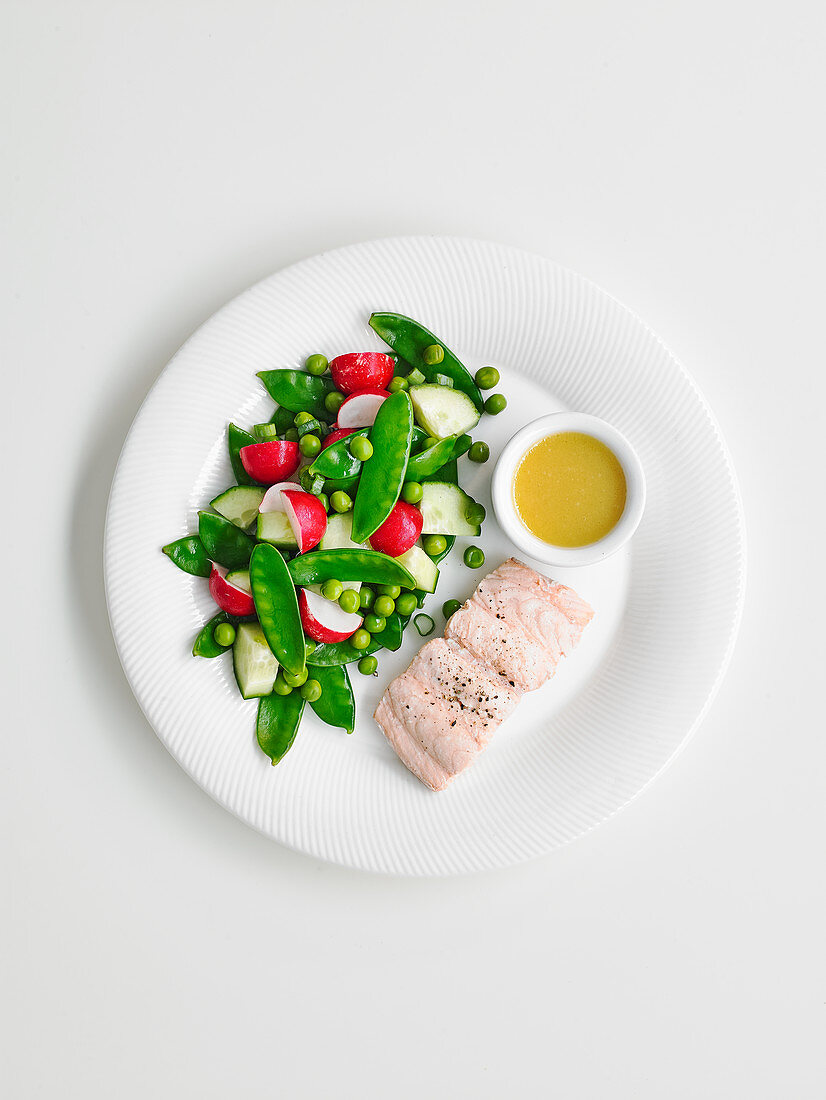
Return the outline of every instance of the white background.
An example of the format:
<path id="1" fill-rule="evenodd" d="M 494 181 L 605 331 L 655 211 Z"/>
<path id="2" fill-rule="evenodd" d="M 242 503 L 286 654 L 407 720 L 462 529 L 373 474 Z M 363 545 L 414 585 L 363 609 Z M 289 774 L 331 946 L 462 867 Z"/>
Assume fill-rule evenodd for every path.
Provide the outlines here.
<path id="1" fill-rule="evenodd" d="M 3 907 L 5 1094 L 11 1097 L 576 1098 L 818 1098 L 826 1095 L 826 723 L 824 719 L 824 333 L 826 17 L 817 2 L 560 3 L 378 2 L 5 2 L 0 29 L 2 140 L 3 613 L 0 622 L 6 714 L 2 727 Z M 722 423 L 741 480 L 749 533 L 749 586 L 741 637 L 728 677 L 702 729 L 672 768 L 628 810 L 563 852 L 505 872 L 451 880 L 396 880 L 353 873 L 284 851 L 223 812 L 178 769 L 146 724 L 125 682 L 110 638 L 103 599 L 101 538 L 107 492 L 122 440 L 146 390 L 183 339 L 220 304 L 257 279 L 305 255 L 359 240 L 411 232 L 485 237 L 541 252 L 594 279 L 647 320 L 691 370 Z"/>

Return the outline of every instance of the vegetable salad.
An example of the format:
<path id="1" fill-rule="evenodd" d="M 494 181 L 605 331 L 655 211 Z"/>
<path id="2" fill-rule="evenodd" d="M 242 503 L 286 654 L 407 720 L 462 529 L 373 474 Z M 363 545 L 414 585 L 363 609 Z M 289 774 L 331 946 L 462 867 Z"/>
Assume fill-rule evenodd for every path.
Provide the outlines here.
<path id="1" fill-rule="evenodd" d="M 479 536 L 486 509 L 464 492 L 459 483 L 459 458 L 484 463 L 489 457 L 488 445 L 469 436 L 484 413 L 495 415 L 508 404 L 502 394 L 481 395 L 499 383 L 499 371 L 487 366 L 472 376 L 456 357 L 422 325 L 397 313 L 374 313 L 369 322 L 392 352 L 345 353 L 330 360 L 318 353 L 307 358 L 304 370 L 268 370 L 258 375 L 276 405 L 271 420 L 247 431 L 231 423 L 226 441 L 235 482 L 199 514 L 198 531 L 162 548 L 181 570 L 206 579 L 218 610 L 195 638 L 193 655 L 211 659 L 231 650 L 236 681 L 244 699 L 258 699 L 257 738 L 261 748 L 276 765 L 293 744 L 307 702 L 321 720 L 352 733 L 355 725 L 355 704 L 347 666 L 357 661 L 361 674 L 375 675 L 381 649 L 398 650 L 411 617 L 418 634 L 429 635 L 436 625 L 428 614 L 414 614 L 438 585 L 439 567 L 459 536 Z M 462 559 L 472 569 L 484 565 L 484 551 L 471 545 Z M 453 613 L 459 602 L 447 600 L 443 613 Z"/>

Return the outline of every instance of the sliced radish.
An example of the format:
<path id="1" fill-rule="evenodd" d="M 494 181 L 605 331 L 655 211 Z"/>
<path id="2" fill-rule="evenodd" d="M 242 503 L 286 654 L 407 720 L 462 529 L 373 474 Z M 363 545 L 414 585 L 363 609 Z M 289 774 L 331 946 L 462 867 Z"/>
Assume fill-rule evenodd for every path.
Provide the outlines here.
<path id="1" fill-rule="evenodd" d="M 300 616 L 305 634 L 313 640 L 323 643 L 332 643 L 346 640 L 361 626 L 362 618 L 359 614 L 345 612 L 337 603 L 304 588 L 300 588 L 298 594 Z"/>
<path id="2" fill-rule="evenodd" d="M 374 422 L 380 405 L 391 395 L 385 391 L 377 389 L 365 389 L 346 398 L 339 410 L 336 427 L 340 429 L 358 429 L 371 426 Z"/>
<path id="3" fill-rule="evenodd" d="M 297 442 L 285 440 L 272 440 L 242 447 L 239 452 L 242 464 L 249 475 L 258 482 L 269 485 L 288 477 L 293 474 L 300 464 L 301 456 Z"/>
<path id="4" fill-rule="evenodd" d="M 306 552 L 316 546 L 325 533 L 327 525 L 327 513 L 318 497 L 299 489 L 282 489 L 281 494 L 283 508 L 293 530 L 300 553 Z"/>
<path id="5" fill-rule="evenodd" d="M 332 431 L 322 443 L 322 450 L 341 439 L 353 434 L 356 429 L 348 429 L 336 429 Z"/>
<path id="6" fill-rule="evenodd" d="M 227 570 L 213 562 L 209 580 L 209 590 L 212 597 L 221 610 L 231 615 L 242 616 L 252 615 L 255 610 L 253 599 L 251 594 L 227 581 Z"/>
<path id="7" fill-rule="evenodd" d="M 345 353 L 330 361 L 330 371 L 336 387 L 345 394 L 355 393 L 370 388 L 384 389 L 393 377 L 395 366 L 394 360 L 387 354 L 380 352 Z"/>
<path id="8" fill-rule="evenodd" d="M 423 525 L 422 513 L 413 505 L 402 501 L 398 501 L 385 521 L 368 540 L 372 548 L 391 557 L 398 557 L 412 547 L 420 536 Z"/>
<path id="9" fill-rule="evenodd" d="M 290 481 L 285 481 L 271 486 L 265 494 L 259 506 L 259 513 L 274 512 L 284 512 L 285 510 L 281 494 L 283 490 L 298 490 L 299 486 L 296 482 Z"/>

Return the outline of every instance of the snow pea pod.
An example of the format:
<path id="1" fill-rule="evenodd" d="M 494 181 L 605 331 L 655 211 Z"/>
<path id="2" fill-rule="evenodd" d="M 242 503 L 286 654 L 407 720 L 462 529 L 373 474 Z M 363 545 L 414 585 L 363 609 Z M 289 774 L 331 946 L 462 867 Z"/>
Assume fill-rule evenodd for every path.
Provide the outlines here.
<path id="1" fill-rule="evenodd" d="M 472 445 L 473 441 L 471 436 L 467 434 L 461 434 L 456 440 L 451 458 L 455 460 L 462 456 L 469 450 Z"/>
<path id="2" fill-rule="evenodd" d="M 398 561 L 384 554 L 372 550 L 350 549 L 331 549 L 300 554 L 290 561 L 287 568 L 293 583 L 298 586 L 317 584 L 332 579 L 394 585 L 412 589 L 415 585 L 415 579 Z"/>
<path id="3" fill-rule="evenodd" d="M 208 557 L 229 569 L 242 569 L 247 566 L 256 541 L 234 524 L 217 514 L 204 512 L 199 512 L 199 536 Z"/>
<path id="4" fill-rule="evenodd" d="M 473 402 L 480 413 L 484 411 L 484 400 L 471 374 L 449 349 L 442 342 L 423 326 L 411 318 L 394 313 L 373 313 L 368 321 L 370 325 L 386 343 L 408 363 L 422 372 L 429 383 L 437 373 L 452 379 L 455 388 L 465 393 Z M 436 365 L 427 364 L 422 353 L 435 343 L 443 348 L 444 358 Z"/>
<path id="5" fill-rule="evenodd" d="M 192 655 L 207 658 L 214 658 L 227 651 L 230 647 L 221 646 L 214 640 L 214 631 L 217 626 L 223 623 L 230 623 L 235 624 L 238 620 L 232 617 L 225 612 L 221 611 L 210 619 L 204 626 L 195 639 L 192 650 Z"/>
<path id="6" fill-rule="evenodd" d="M 257 372 L 259 377 L 270 395 L 279 405 L 293 412 L 307 411 L 319 419 L 326 420 L 329 415 L 324 403 L 326 395 L 336 389 L 330 377 L 313 376 L 303 371 L 281 369 Z"/>
<path id="7" fill-rule="evenodd" d="M 432 475 L 453 458 L 454 451 L 457 440 L 457 436 L 447 436 L 436 444 L 421 453 L 410 457 L 405 474 L 405 480 L 412 481 L 419 481 L 428 476 Z"/>
<path id="8" fill-rule="evenodd" d="M 211 563 L 208 555 L 200 538 L 196 536 L 188 536 L 162 547 L 163 551 L 178 568 L 194 576 L 209 577 L 211 570 Z"/>
<path id="9" fill-rule="evenodd" d="M 342 664 L 337 666 L 318 665 L 312 669 L 312 678 L 317 680 L 322 688 L 322 693 L 318 700 L 310 702 L 312 709 L 321 720 L 329 725 L 343 728 L 349 735 L 353 732 L 355 721 L 355 701 L 346 666 Z"/>
<path id="10" fill-rule="evenodd" d="M 261 626 L 268 645 L 280 664 L 289 672 L 298 677 L 305 668 L 305 641 L 299 613 L 297 595 L 285 561 L 277 549 L 269 544 L 261 543 L 254 548 L 249 564 L 250 580 L 253 598 Z"/>
<path id="11" fill-rule="evenodd" d="M 260 699 L 257 713 L 256 734 L 259 746 L 276 766 L 293 745 L 298 730 L 305 703 L 299 691 L 294 691 L 287 695 L 280 695 L 274 692 Z"/>
<path id="12" fill-rule="evenodd" d="M 274 424 L 280 437 L 283 436 L 288 430 L 294 426 L 294 414 L 288 409 L 282 406 L 278 406 L 275 410 L 269 422 Z"/>
<path id="13" fill-rule="evenodd" d="M 347 664 L 357 661 L 362 657 L 370 655 L 383 649 L 398 650 L 401 646 L 403 630 L 409 617 L 402 618 L 395 612 L 387 617 L 384 631 L 372 637 L 370 644 L 364 649 L 357 649 L 348 641 L 320 644 L 307 658 L 307 664 L 312 669 L 311 676 L 315 675 L 315 668 Z"/>
<path id="14" fill-rule="evenodd" d="M 398 391 L 385 400 L 379 408 L 369 435 L 373 448 L 373 456 L 363 465 L 353 511 L 352 540 L 359 543 L 364 542 L 384 523 L 398 500 L 403 484 L 411 449 L 413 422 L 412 404 L 406 391 Z"/>
<path id="15" fill-rule="evenodd" d="M 227 438 L 229 455 L 233 473 L 238 484 L 245 485 L 254 485 L 258 484 L 246 471 L 241 460 L 239 452 L 244 447 L 258 442 L 253 436 L 231 422 L 228 426 Z"/>
<path id="16" fill-rule="evenodd" d="M 350 450 L 350 442 L 358 436 L 366 437 L 371 429 L 364 428 L 324 448 L 317 457 L 310 468 L 310 474 L 328 479 L 350 478 L 359 474 L 362 466 L 362 461 L 354 457 Z"/>
<path id="17" fill-rule="evenodd" d="M 424 476 L 423 481 L 436 480 L 458 484 L 458 472 L 455 456 L 442 466 L 436 474 Z M 448 534 L 445 538 L 445 549 L 440 554 L 433 556 L 434 563 L 438 564 L 451 552 L 456 540 L 456 536 Z M 414 593 L 417 598 L 419 609 L 423 606 L 427 593 L 420 589 L 416 589 Z M 457 443 L 466 438 L 471 438 L 462 436 Z"/>

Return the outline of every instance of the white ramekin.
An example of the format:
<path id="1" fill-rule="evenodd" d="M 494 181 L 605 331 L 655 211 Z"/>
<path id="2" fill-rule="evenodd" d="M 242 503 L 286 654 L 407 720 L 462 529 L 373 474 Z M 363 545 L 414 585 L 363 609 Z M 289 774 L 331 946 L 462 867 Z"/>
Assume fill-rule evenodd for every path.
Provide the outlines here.
<path id="1" fill-rule="evenodd" d="M 565 412 L 543 416 L 526 425 L 511 438 L 501 453 L 492 478 L 492 500 L 499 524 L 517 547 L 532 558 L 556 566 L 574 566 L 589 565 L 603 560 L 617 551 L 631 538 L 640 522 L 645 507 L 646 489 L 643 468 L 636 453 L 623 435 L 605 421 L 591 415 Z M 621 464 L 626 478 L 627 494 L 625 508 L 617 524 L 605 537 L 592 544 L 575 548 L 558 547 L 547 543 L 530 532 L 520 519 L 513 500 L 513 481 L 520 461 L 529 448 L 546 436 L 562 432 L 581 432 L 595 437 L 610 448 Z"/>

